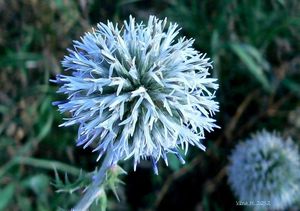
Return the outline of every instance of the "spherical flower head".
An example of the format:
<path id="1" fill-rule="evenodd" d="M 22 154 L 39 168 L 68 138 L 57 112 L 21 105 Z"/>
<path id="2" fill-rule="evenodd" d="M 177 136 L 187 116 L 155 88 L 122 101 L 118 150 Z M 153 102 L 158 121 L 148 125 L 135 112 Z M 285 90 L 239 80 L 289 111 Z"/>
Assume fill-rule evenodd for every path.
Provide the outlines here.
<path id="1" fill-rule="evenodd" d="M 230 158 L 231 163 L 228 170 L 229 184 L 239 200 L 249 202 L 249 201 L 266 203 L 265 207 L 260 206 L 254 207 L 260 210 L 263 208 L 270 209 L 284 209 L 291 205 L 295 200 L 299 198 L 300 190 L 300 159 L 297 146 L 295 146 L 290 138 L 285 140 L 277 134 L 275 132 L 271 133 L 264 130 L 255 134 L 244 142 L 237 145 Z"/>
<path id="2" fill-rule="evenodd" d="M 218 86 L 215 79 L 209 77 L 209 71 L 212 66 L 210 61 L 204 54 L 197 51 L 192 47 L 193 40 L 183 38 L 175 39 L 179 32 L 177 25 L 172 23 L 168 24 L 166 20 L 160 20 L 153 16 L 149 17 L 148 23 L 136 23 L 134 18 L 130 17 L 129 22 L 125 21 L 123 26 L 114 25 L 110 22 L 97 24 L 97 28 L 85 34 L 80 41 L 74 41 L 74 47 L 64 59 L 62 65 L 71 75 L 57 75 L 55 82 L 61 86 L 58 92 L 63 93 L 68 96 L 66 101 L 54 102 L 61 112 L 68 112 L 72 115 L 61 126 L 79 125 L 77 145 L 81 145 L 85 148 L 91 144 L 99 154 L 99 158 L 109 149 L 113 150 L 112 162 L 133 157 L 135 166 L 142 158 L 151 158 L 157 173 L 156 164 L 160 157 L 164 158 L 167 164 L 167 153 L 174 153 L 181 159 L 178 149 L 181 145 L 187 152 L 189 144 L 205 149 L 201 141 L 204 139 L 204 131 L 212 131 L 216 126 L 215 121 L 212 117 L 219 108 L 218 104 L 214 99 Z"/>

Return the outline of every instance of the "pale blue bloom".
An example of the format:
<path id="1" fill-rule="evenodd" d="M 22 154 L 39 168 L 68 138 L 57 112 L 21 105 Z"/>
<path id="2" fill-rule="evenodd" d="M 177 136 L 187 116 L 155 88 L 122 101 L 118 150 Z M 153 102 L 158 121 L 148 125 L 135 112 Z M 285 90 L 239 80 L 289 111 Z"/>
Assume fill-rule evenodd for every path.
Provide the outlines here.
<path id="1" fill-rule="evenodd" d="M 266 209 L 270 210 L 279 209 L 285 209 L 300 197 L 300 159 L 297 146 L 293 144 L 292 140 L 290 138 L 284 139 L 275 132 L 271 133 L 264 130 L 255 134 L 250 138 L 236 146 L 230 158 L 231 162 L 228 171 L 229 183 L 231 187 L 238 199 L 244 202 L 252 202 L 258 206 L 253 207 L 259 210 Z M 261 206 L 260 202 L 266 203 L 266 206 Z"/>
<path id="2" fill-rule="evenodd" d="M 217 127 L 213 117 L 219 108 L 218 104 L 214 99 L 217 88 L 216 79 L 210 77 L 209 71 L 212 67 L 210 60 L 204 54 L 199 52 L 192 47 L 194 40 L 183 38 L 175 39 L 179 32 L 177 24 L 173 23 L 167 24 L 167 20 L 160 20 L 151 15 L 147 23 L 136 23 L 134 18 L 130 17 L 129 22 L 125 21 L 123 26 L 114 25 L 110 22 L 97 24 L 97 28 L 87 33 L 78 41 L 74 41 L 74 50 L 69 49 L 69 55 L 65 56 L 62 65 L 70 75 L 58 75 L 54 82 L 61 86 L 58 92 L 66 94 L 68 100 L 61 102 L 55 102 L 61 112 L 70 112 L 71 116 L 60 126 L 79 125 L 77 145 L 85 148 L 92 145 L 99 154 L 99 159 L 110 147 L 113 151 L 111 161 L 113 163 L 133 157 L 135 166 L 142 159 L 151 158 L 156 172 L 157 172 L 156 162 L 162 157 L 167 164 L 167 153 L 174 153 L 182 160 L 178 150 L 181 146 L 186 152 L 190 144 L 205 150 L 205 146 L 202 143 L 205 131 L 211 131 Z"/>

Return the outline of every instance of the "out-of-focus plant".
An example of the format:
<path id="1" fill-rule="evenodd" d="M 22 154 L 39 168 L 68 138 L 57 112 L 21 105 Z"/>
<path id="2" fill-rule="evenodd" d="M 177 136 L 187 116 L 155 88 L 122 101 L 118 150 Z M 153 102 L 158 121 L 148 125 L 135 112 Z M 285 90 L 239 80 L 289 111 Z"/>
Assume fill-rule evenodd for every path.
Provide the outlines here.
<path id="1" fill-rule="evenodd" d="M 264 209 L 281 209 L 279 210 L 285 209 L 294 203 L 299 198 L 300 190 L 300 158 L 298 148 L 292 141 L 291 139 L 285 139 L 276 133 L 275 132 L 271 133 L 264 130 L 262 132 L 258 132 L 244 142 L 238 144 L 230 157 L 230 165 L 228 169 L 229 183 L 236 196 L 241 202 L 250 205 L 251 201 L 254 208 L 259 210 Z"/>

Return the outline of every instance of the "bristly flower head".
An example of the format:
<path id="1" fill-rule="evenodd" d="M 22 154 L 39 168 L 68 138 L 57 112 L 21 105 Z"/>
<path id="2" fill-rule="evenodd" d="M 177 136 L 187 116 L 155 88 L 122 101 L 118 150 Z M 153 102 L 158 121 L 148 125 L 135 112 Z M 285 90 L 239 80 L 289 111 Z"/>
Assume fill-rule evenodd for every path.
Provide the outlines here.
<path id="1" fill-rule="evenodd" d="M 69 51 L 69 55 L 64 58 L 62 65 L 72 75 L 58 75 L 54 81 L 61 86 L 58 92 L 68 95 L 67 101 L 61 102 L 55 102 L 61 112 L 70 112 L 71 116 L 62 126 L 79 125 L 77 145 L 81 145 L 85 148 L 92 144 L 99 153 L 99 159 L 110 147 L 113 151 L 112 162 L 134 157 L 135 165 L 143 158 L 151 158 L 156 172 L 156 163 L 162 156 L 167 163 L 166 153 L 174 153 L 182 160 L 178 152 L 179 145 L 187 150 L 189 144 L 205 149 L 201 142 L 204 137 L 204 131 L 212 131 L 216 126 L 212 117 L 218 109 L 218 103 L 214 101 L 215 91 L 218 87 L 215 79 L 209 77 L 209 69 L 213 67 L 205 54 L 197 52 L 192 46 L 194 40 L 182 38 L 174 41 L 179 32 L 177 25 L 170 23 L 167 27 L 167 22 L 150 15 L 148 23 L 136 23 L 132 17 L 120 28 L 110 22 L 97 24 L 97 28 L 85 34 L 80 41 L 74 41 L 74 49 Z"/>
<path id="2" fill-rule="evenodd" d="M 274 132 L 270 133 L 265 130 L 257 133 L 243 143 L 237 145 L 230 158 L 231 163 L 228 170 L 229 182 L 233 191 L 241 201 L 249 201 L 266 203 L 264 208 L 269 209 L 285 209 L 297 199 L 299 198 L 300 190 L 300 159 L 298 149 L 293 143 L 291 139 L 284 140 L 284 139 Z M 262 210 L 263 206 L 257 206 L 258 209 Z"/>

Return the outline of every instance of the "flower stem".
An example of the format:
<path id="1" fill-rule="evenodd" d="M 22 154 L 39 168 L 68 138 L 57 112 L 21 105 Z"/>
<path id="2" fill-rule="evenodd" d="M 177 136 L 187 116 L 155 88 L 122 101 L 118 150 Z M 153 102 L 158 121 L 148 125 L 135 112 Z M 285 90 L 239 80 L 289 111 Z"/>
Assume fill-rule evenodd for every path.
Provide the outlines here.
<path id="1" fill-rule="evenodd" d="M 109 149 L 101 166 L 101 167 L 95 176 L 92 183 L 88 188 L 84 195 L 76 205 L 75 207 L 70 210 L 75 211 L 82 211 L 87 210 L 94 201 L 103 191 L 103 189 L 99 187 L 104 183 L 104 182 L 106 175 L 107 170 L 112 166 L 112 159 L 111 159 L 113 154 L 111 149 Z"/>

